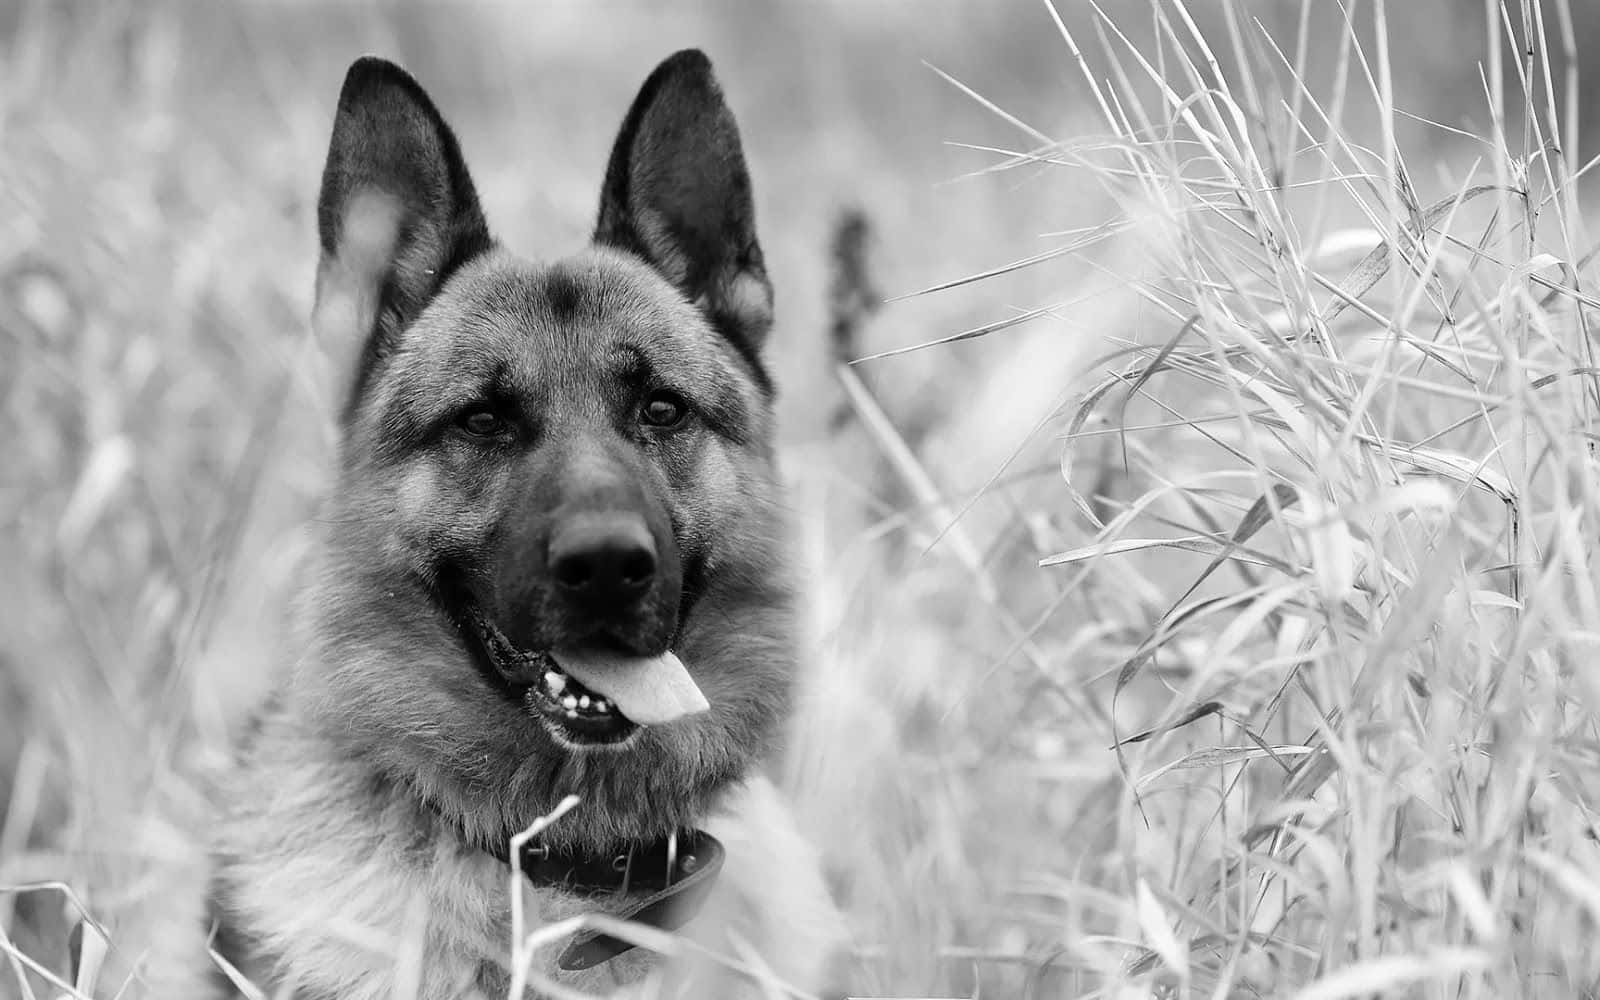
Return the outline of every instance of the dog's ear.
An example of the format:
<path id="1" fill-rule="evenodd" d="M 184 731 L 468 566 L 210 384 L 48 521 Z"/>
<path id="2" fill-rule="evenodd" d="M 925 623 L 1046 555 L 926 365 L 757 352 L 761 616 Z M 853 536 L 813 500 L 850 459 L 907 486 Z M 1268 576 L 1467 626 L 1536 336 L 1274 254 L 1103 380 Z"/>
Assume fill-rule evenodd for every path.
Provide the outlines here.
<path id="1" fill-rule="evenodd" d="M 756 234 L 751 187 L 735 119 L 725 103 L 708 58 L 698 50 L 684 50 L 668 58 L 648 77 L 622 125 L 606 171 L 594 241 L 636 253 L 666 277 L 743 351 L 754 358 L 772 323 L 773 297 Z"/>
<path id="2" fill-rule="evenodd" d="M 491 247 L 492 240 L 455 137 L 421 86 L 406 72 L 383 58 L 363 57 L 350 66 L 340 94 L 318 205 L 321 258 L 318 274 L 315 322 L 319 335 L 330 340 L 354 336 L 363 344 L 356 388 L 457 267 Z"/>

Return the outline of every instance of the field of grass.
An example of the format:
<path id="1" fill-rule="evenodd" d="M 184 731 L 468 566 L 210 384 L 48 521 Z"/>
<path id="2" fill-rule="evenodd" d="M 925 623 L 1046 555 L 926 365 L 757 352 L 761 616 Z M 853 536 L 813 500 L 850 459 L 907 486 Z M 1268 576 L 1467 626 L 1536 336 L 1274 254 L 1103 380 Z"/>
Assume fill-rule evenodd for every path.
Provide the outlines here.
<path id="1" fill-rule="evenodd" d="M 1571 997 L 1600 995 L 1600 729 L 1600 572 L 1600 370 L 1589 325 L 1600 310 L 1590 164 L 1600 126 L 1578 56 L 1600 40 L 1600 12 L 1569 0 L 1381 0 L 912 3 L 511 4 L 89 3 L 20 0 L 0 23 L 0 817 L 0 997 L 76 995 L 62 977 L 79 899 L 114 949 L 94 996 L 147 996 L 126 974 L 196 856 L 198 785 L 269 680 L 277 615 L 329 457 L 330 350 L 306 334 L 314 259 L 313 198 L 339 79 L 353 55 L 376 50 L 409 65 L 455 123 L 498 235 L 526 253 L 560 252 L 585 238 L 612 129 L 654 61 L 687 44 L 713 55 L 745 135 L 780 311 L 775 345 L 797 526 L 810 567 L 816 665 L 783 771 L 802 825 L 822 848 L 850 928 L 849 986 L 857 995 L 980 997 Z M 840 214 L 858 209 L 867 223 L 866 280 L 888 300 L 863 319 L 841 362 L 828 328 Z"/>

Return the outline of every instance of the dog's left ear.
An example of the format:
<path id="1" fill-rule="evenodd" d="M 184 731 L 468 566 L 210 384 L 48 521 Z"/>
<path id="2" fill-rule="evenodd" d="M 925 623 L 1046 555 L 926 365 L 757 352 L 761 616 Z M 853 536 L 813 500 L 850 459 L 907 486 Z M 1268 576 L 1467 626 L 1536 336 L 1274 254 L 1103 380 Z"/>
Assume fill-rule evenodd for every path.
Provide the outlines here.
<path id="1" fill-rule="evenodd" d="M 603 185 L 595 242 L 636 253 L 653 266 L 705 312 L 715 326 L 751 356 L 761 348 L 773 320 L 773 297 L 756 234 L 751 186 L 734 117 L 726 105 L 708 58 L 698 50 L 683 50 L 665 60 L 647 79 L 626 117 L 612 152 Z"/>

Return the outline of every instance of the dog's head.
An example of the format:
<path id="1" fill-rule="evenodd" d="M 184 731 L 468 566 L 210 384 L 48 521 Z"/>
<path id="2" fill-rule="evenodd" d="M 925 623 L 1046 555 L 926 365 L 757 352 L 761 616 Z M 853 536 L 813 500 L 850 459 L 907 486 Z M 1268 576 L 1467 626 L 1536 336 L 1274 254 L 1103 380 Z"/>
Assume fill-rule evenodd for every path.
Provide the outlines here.
<path id="1" fill-rule="evenodd" d="M 593 245 L 563 259 L 534 263 L 512 256 L 492 239 L 456 139 L 420 86 L 395 65 L 369 58 L 352 65 L 341 93 L 319 204 L 321 250 L 315 323 L 320 338 L 361 344 L 343 428 L 342 476 L 327 519 L 330 560 L 313 598 L 319 654 L 302 671 L 307 705 L 348 743 L 481 838 L 504 838 L 571 792 L 584 803 L 554 830 L 555 838 L 593 842 L 654 835 L 690 822 L 769 745 L 786 704 L 793 663 L 791 604 L 771 447 L 771 386 L 760 358 L 773 313 L 738 131 L 705 56 L 692 50 L 672 56 L 651 74 L 624 120 L 603 180 Z"/>

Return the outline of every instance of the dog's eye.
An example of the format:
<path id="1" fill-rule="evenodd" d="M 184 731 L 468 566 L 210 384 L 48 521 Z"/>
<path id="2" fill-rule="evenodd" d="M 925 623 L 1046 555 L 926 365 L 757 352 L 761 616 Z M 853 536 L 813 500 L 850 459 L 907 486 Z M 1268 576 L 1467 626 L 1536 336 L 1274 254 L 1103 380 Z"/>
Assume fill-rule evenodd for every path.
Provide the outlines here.
<path id="1" fill-rule="evenodd" d="M 656 427 L 667 428 L 674 427 L 682 422 L 688 413 L 688 406 L 684 399 L 677 394 L 668 390 L 657 390 L 646 397 L 641 410 L 641 422 Z"/>
<path id="2" fill-rule="evenodd" d="M 508 432 L 510 428 L 509 422 L 491 410 L 478 408 L 464 411 L 458 419 L 457 424 L 469 434 L 479 437 L 498 437 Z"/>

